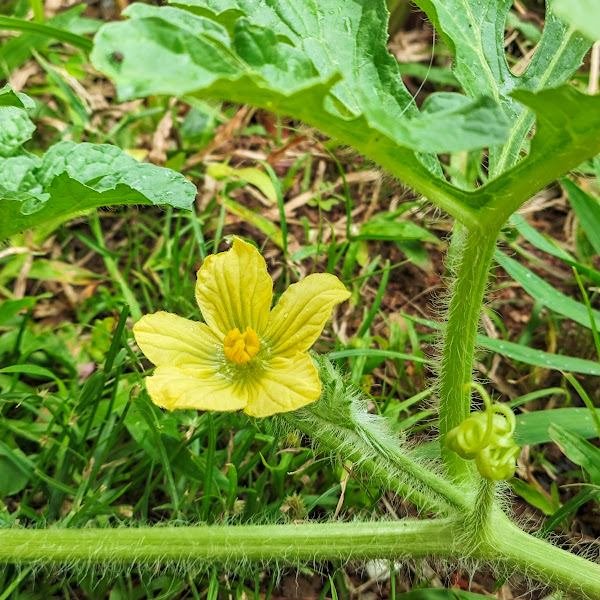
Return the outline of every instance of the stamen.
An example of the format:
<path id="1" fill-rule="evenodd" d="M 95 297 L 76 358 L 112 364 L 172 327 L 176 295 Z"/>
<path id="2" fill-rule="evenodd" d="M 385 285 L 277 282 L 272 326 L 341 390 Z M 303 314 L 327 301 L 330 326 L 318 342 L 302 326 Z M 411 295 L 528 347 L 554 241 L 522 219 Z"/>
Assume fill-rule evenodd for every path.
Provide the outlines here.
<path id="1" fill-rule="evenodd" d="M 238 328 L 231 330 L 225 337 L 223 342 L 224 352 L 227 359 L 238 364 L 244 364 L 250 361 L 260 351 L 260 341 L 257 333 L 251 327 L 247 327 L 246 331 L 242 334 Z"/>

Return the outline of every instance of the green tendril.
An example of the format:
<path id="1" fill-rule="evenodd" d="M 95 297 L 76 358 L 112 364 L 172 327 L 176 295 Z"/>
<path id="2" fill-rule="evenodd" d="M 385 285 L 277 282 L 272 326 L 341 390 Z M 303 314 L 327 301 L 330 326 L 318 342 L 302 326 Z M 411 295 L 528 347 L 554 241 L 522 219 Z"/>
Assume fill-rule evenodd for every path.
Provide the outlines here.
<path id="1" fill-rule="evenodd" d="M 462 423 L 450 431 L 445 439 L 447 447 L 466 460 L 474 460 L 478 470 L 482 477 L 496 481 L 510 478 L 514 475 L 517 459 L 520 453 L 520 447 L 515 444 L 513 436 L 516 424 L 516 418 L 511 409 L 505 405 L 493 402 L 487 392 L 480 383 L 472 382 L 465 385 L 465 390 L 474 389 L 480 394 L 485 406 L 485 410 L 472 412 Z"/>

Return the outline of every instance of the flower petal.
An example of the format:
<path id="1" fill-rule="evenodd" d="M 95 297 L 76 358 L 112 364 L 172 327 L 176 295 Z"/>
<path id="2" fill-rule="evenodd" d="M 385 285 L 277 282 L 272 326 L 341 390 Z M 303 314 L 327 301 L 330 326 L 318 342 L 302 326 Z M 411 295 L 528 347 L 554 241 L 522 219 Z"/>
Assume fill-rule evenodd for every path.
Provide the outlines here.
<path id="1" fill-rule="evenodd" d="M 233 247 L 228 251 L 208 256 L 198 272 L 196 288 L 196 299 L 207 325 L 223 338 L 230 331 L 236 328 L 243 332 L 249 326 L 261 335 L 267 323 L 269 311 L 272 301 L 272 281 L 268 274 L 265 262 L 254 246 L 235 237 Z"/>
<path id="2" fill-rule="evenodd" d="M 162 311 L 152 314 L 143 316 L 134 326 L 133 331 L 137 344 L 148 359 L 154 364 L 158 366 L 167 364 L 176 367 L 199 367 L 210 368 L 214 362 L 215 357 L 222 344 L 215 334 L 203 323 L 189 320 L 167 312 Z"/>
<path id="3" fill-rule="evenodd" d="M 292 358 L 275 357 L 269 364 L 258 380 L 248 385 L 250 390 L 249 400 L 245 412 L 249 415 L 255 417 L 265 417 L 277 413 L 293 411 L 317 400 L 321 392 L 321 384 L 317 369 L 309 355 L 298 353 Z"/>
<path id="4" fill-rule="evenodd" d="M 338 278 L 330 274 L 312 274 L 299 282 L 290 286 L 282 295 L 277 305 L 271 312 L 264 337 L 271 346 L 273 353 L 278 356 L 292 357 L 298 352 L 303 352 L 310 348 L 320 335 L 326 322 L 330 317 L 334 306 L 347 299 L 350 295 Z"/>
<path id="5" fill-rule="evenodd" d="M 244 409 L 248 402 L 248 396 L 250 389 L 246 386 L 234 383 L 217 373 L 215 369 L 186 369 L 166 365 L 157 367 L 152 376 L 146 378 L 146 386 L 149 394 L 154 404 L 172 411 L 176 409 L 189 409 L 217 411 L 232 411 Z"/>

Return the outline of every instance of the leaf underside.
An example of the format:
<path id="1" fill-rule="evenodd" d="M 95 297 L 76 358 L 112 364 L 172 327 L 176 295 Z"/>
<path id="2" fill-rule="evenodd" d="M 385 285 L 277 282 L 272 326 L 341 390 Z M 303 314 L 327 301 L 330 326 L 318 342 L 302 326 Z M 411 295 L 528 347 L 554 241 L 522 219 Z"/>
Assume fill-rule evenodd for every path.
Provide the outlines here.
<path id="1" fill-rule="evenodd" d="M 600 113 L 598 100 L 558 87 L 579 67 L 591 43 L 572 26 L 559 19 L 549 7 L 539 45 L 523 75 L 512 74 L 504 52 L 504 26 L 512 1 L 474 2 L 467 0 L 420 0 L 416 3 L 426 12 L 453 53 L 453 72 L 466 94 L 434 93 L 420 112 L 403 83 L 397 61 L 386 49 L 387 12 L 384 0 L 306 0 L 302 2 L 261 0 L 173 0 L 173 6 L 155 7 L 139 3 L 130 5 L 125 13 L 130 20 L 104 25 L 96 36 L 92 59 L 96 67 L 114 80 L 122 99 L 159 94 L 186 96 L 197 95 L 250 104 L 297 118 L 356 148 L 455 217 L 471 225 L 482 219 L 482 208 L 502 203 L 508 213 L 553 179 L 600 150 L 600 130 L 590 111 Z M 436 154 L 476 149 L 488 147 L 490 182 L 475 190 L 458 189 L 443 178 Z M 537 115 L 537 130 L 528 159 L 521 159 L 523 146 Z M 555 122 L 562 127 L 560 148 L 552 138 Z M 545 163 L 543 157 L 558 150 L 561 159 Z"/>

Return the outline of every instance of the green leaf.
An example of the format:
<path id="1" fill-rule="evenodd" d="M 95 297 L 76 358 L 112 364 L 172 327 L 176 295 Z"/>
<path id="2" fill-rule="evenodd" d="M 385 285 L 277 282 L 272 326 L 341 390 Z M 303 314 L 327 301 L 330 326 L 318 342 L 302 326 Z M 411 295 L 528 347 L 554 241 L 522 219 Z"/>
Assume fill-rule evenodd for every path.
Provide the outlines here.
<path id="1" fill-rule="evenodd" d="M 45 187 L 49 185 L 56 176 L 66 173 L 81 183 L 93 185 L 95 181 L 119 171 L 126 170 L 139 163 L 132 157 L 125 153 L 117 147 L 105 144 L 97 145 L 86 143 L 79 144 L 69 141 L 65 141 L 52 146 L 44 156 L 42 163 L 36 175 L 41 184 Z"/>
<path id="2" fill-rule="evenodd" d="M 20 35 L 4 41 L 0 48 L 0 63 L 7 74 L 12 72 L 30 58 L 32 50 L 42 50 L 57 41 L 35 29 L 30 32 L 24 32 Z M 93 33 L 98 29 L 100 22 L 96 20 L 79 16 L 86 8 L 86 3 L 81 3 L 45 21 L 45 25 L 49 25 L 57 29 L 81 35 Z M 86 41 L 91 44 L 91 40 Z"/>
<path id="3" fill-rule="evenodd" d="M 553 424 L 549 429 L 549 434 L 553 441 L 560 445 L 567 457 L 576 464 L 584 468 L 589 475 L 592 482 L 600 486 L 600 450 L 596 447 L 576 434 L 557 424 Z"/>
<path id="4" fill-rule="evenodd" d="M 548 9 L 545 26 L 537 49 L 525 72 L 519 76 L 514 75 L 508 67 L 504 46 L 505 25 L 513 0 L 499 0 L 492 2 L 473 2 L 469 0 L 416 0 L 416 4 L 426 12 L 436 29 L 453 53 L 453 72 L 470 98 L 478 98 L 483 95 L 489 96 L 500 104 L 510 124 L 510 133 L 505 144 L 490 149 L 490 176 L 495 177 L 517 162 L 525 138 L 533 124 L 533 114 L 515 101 L 514 90 L 537 91 L 563 83 L 580 65 L 591 43 L 559 18 Z"/>
<path id="5" fill-rule="evenodd" d="M 567 178 L 563 178 L 561 182 L 568 195 L 568 198 L 579 219 L 580 225 L 584 230 L 589 241 L 597 254 L 600 255 L 600 202 L 595 198 L 588 194 L 573 182 Z"/>
<path id="6" fill-rule="evenodd" d="M 515 166 L 496 179 L 470 193 L 468 202 L 480 206 L 480 222 L 490 219 L 497 219 L 501 216 L 508 218 L 521 204 L 559 176 L 600 152 L 600 95 L 590 96 L 578 92 L 573 86 L 565 85 L 535 93 L 524 90 L 516 90 L 511 96 L 531 109 L 536 115 L 536 132 L 532 140 L 529 154 Z"/>
<path id="7" fill-rule="evenodd" d="M 431 242 L 437 244 L 441 243 L 439 239 L 427 230 L 417 225 L 411 221 L 399 221 L 389 220 L 382 218 L 374 218 L 361 225 L 360 232 L 354 239 L 361 240 L 378 240 L 399 241 L 418 240 Z"/>
<path id="8" fill-rule="evenodd" d="M 480 600 L 487 597 L 485 596 L 460 590 L 439 589 L 430 589 L 424 589 L 416 590 L 396 596 L 399 600 Z"/>
<path id="9" fill-rule="evenodd" d="M 36 156 L 26 153 L 4 159 L 0 158 L 0 186 L 7 190 L 15 192 L 22 191 L 39 190 L 39 184 L 35 176 L 35 170 L 40 166 L 41 162 Z"/>
<path id="10" fill-rule="evenodd" d="M 549 369 L 600 376 L 600 363 L 594 361 L 545 352 L 515 343 L 478 334 L 476 340 L 477 346 L 520 362 Z M 441 329 L 441 323 L 402 313 L 403 317 L 437 330 Z"/>
<path id="11" fill-rule="evenodd" d="M 541 510 L 546 515 L 551 515 L 555 512 L 556 508 L 548 498 L 533 486 L 519 479 L 513 478 L 510 484 L 514 492 L 526 500 L 531 505 Z"/>
<path id="12" fill-rule="evenodd" d="M 16 373 L 44 379 L 50 379 L 55 382 L 61 394 L 66 397 L 68 395 L 67 390 L 63 382 L 50 370 L 37 365 L 21 364 L 17 364 L 0 369 L 0 373 Z"/>
<path id="13" fill-rule="evenodd" d="M 26 94 L 20 93 L 15 93 L 10 85 L 7 82 L 0 90 L 0 107 L 8 107 L 10 106 L 23 109 L 32 108 L 36 105 Z"/>
<path id="14" fill-rule="evenodd" d="M 268 174 L 254 167 L 240 168 L 234 168 L 224 163 L 216 163 L 208 166 L 205 173 L 218 180 L 225 180 L 229 179 L 248 182 L 260 190 L 269 201 L 273 204 L 277 204 L 277 195 L 272 181 Z"/>
<path id="15" fill-rule="evenodd" d="M 513 259 L 504 254 L 497 249 L 494 255 L 496 262 L 514 279 L 522 286 L 524 290 L 542 305 L 586 327 L 591 329 L 590 316 L 585 305 L 556 290 L 553 286 Z M 597 327 L 600 328 L 600 311 L 593 310 L 593 314 Z"/>
<path id="16" fill-rule="evenodd" d="M 38 187 L 32 188 L 29 180 L 24 190 L 12 191 L 1 185 L 4 180 L 0 179 L 0 240 L 31 227 L 38 227 L 36 235 L 42 238 L 63 222 L 74 216 L 98 207 L 125 204 L 141 204 L 166 205 L 189 210 L 196 195 L 196 187 L 181 175 L 172 171 L 149 164 L 141 164 L 115 146 L 83 143 L 61 142 L 50 149 L 43 158 L 40 167 L 26 173 L 35 177 Z"/>
<path id="17" fill-rule="evenodd" d="M 122 98 L 155 94 L 200 94 L 236 102 L 248 103 L 295 117 L 356 148 L 463 223 L 487 227 L 487 220 L 506 218 L 527 199 L 564 172 L 600 151 L 600 98 L 583 96 L 570 86 L 545 89 L 560 84 L 577 69 L 590 43 L 550 12 L 538 48 L 526 72 L 518 78 L 509 71 L 504 54 L 504 23 L 511 1 L 473 3 L 466 0 L 421 0 L 421 4 L 455 53 L 455 72 L 473 103 L 468 106 L 458 99 L 452 109 L 419 113 L 402 82 L 398 65 L 385 48 L 386 9 L 382 0 L 316 0 L 310 3 L 293 3 L 287 0 L 273 4 L 257 0 L 190 0 L 177 4 L 181 9 L 134 4 L 125 11 L 131 20 L 104 25 L 97 35 L 92 56 L 95 65 L 115 80 Z M 426 153 L 472 148 L 474 138 L 491 147 L 492 178 L 515 164 L 536 115 L 537 125 L 529 155 L 501 177 L 473 191 L 460 190 L 432 174 L 440 175 L 439 163 Z M 495 140 L 505 118 L 511 124 L 508 141 Z M 489 98 L 502 105 L 502 117 Z"/>
<path id="18" fill-rule="evenodd" d="M 553 4 L 553 8 L 556 14 L 575 28 L 589 39 L 593 41 L 600 40 L 600 3 L 596 0 L 554 0 Z"/>
<path id="19" fill-rule="evenodd" d="M 550 427 L 559 424 L 584 439 L 592 439 L 598 436 L 592 416 L 587 408 L 562 408 L 558 409 L 534 411 L 517 415 L 517 422 L 515 436 L 516 443 L 522 446 L 546 443 L 553 440 L 548 432 Z M 596 411 L 600 416 L 600 408 Z"/>
<path id="20" fill-rule="evenodd" d="M 0 441 L 0 497 L 4 497 L 16 494 L 22 490 L 27 484 L 34 472 L 29 465 L 26 455 L 19 448 L 12 448 Z"/>
<path id="21" fill-rule="evenodd" d="M 527 241 L 539 249 L 561 259 L 569 265 L 574 267 L 592 281 L 597 284 L 600 284 L 600 273 L 594 269 L 577 261 L 567 252 L 554 241 L 551 237 L 547 237 L 540 233 L 533 227 L 519 214 L 515 212 L 510 219 L 511 223 Z"/>
<path id="22" fill-rule="evenodd" d="M 129 21 L 107 24 L 97 33 L 92 58 L 95 66 L 115 80 L 121 98 L 130 98 L 156 94 L 209 96 L 224 100 L 250 104 L 299 119 L 360 151 L 464 223 L 474 225 L 472 211 L 479 205 L 467 194 L 444 181 L 438 160 L 429 153 L 462 150 L 499 144 L 506 138 L 505 118 L 496 103 L 480 94 L 475 99 L 457 101 L 452 108 L 420 114 L 403 83 L 397 62 L 386 49 L 387 13 L 384 0 L 316 0 L 307 4 L 286 0 L 273 4 L 257 0 L 221 1 L 190 0 L 177 8 L 132 4 L 125 12 Z"/>
<path id="23" fill-rule="evenodd" d="M 25 142 L 30 139 L 35 130 L 35 126 L 24 109 L 13 106 L 0 107 L 0 157 L 10 157 Z"/>
<path id="24" fill-rule="evenodd" d="M 25 298 L 13 300 L 5 300 L 0 303 L 0 325 L 3 325 L 20 311 L 25 308 L 29 308 L 35 305 L 39 299 L 50 296 L 50 294 L 43 294 L 38 296 L 25 297 Z"/>
<path id="25" fill-rule="evenodd" d="M 600 363 L 579 358 L 550 353 L 535 349 L 512 342 L 490 338 L 482 335 L 477 335 L 477 344 L 486 349 L 524 363 L 549 369 L 600 376 Z"/>
<path id="26" fill-rule="evenodd" d="M 0 28 L 7 30 L 28 32 L 41 36 L 53 39 L 70 44 L 85 51 L 91 50 L 91 40 L 65 30 L 49 25 L 41 24 L 12 17 L 0 16 Z"/>
<path id="27" fill-rule="evenodd" d="M 281 248 L 283 248 L 284 243 L 281 229 L 271 221 L 239 203 L 229 199 L 225 201 L 227 209 L 232 213 L 242 218 L 270 238 L 275 244 Z"/>
<path id="28" fill-rule="evenodd" d="M 434 114 L 420 116 L 403 84 L 397 62 L 386 50 L 387 12 L 383 0 L 354 2 L 326 0 L 310 3 L 279 2 L 275 9 L 266 3 L 243 0 L 225 4 L 199 0 L 176 4 L 198 14 L 170 7 L 159 8 L 134 3 L 124 13 L 131 18 L 128 22 L 107 24 L 98 32 L 92 57 L 94 63 L 116 81 L 120 96 L 124 98 L 160 93 L 181 95 L 192 92 L 215 96 L 221 99 L 246 102 L 295 116 L 310 115 L 295 93 L 313 87 L 313 104 L 323 122 L 348 119 L 348 126 L 366 125 L 372 135 L 389 134 L 397 144 L 423 152 L 441 152 L 479 148 L 502 141 L 506 132 L 505 121 L 497 105 L 488 98 L 463 101 Z M 114 61 L 116 51 L 123 59 Z"/>

